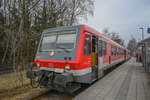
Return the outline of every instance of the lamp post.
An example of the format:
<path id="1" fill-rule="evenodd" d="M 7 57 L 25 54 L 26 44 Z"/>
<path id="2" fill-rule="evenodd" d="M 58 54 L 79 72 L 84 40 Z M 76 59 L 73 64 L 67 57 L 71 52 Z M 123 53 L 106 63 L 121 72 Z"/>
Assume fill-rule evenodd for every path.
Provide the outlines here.
<path id="1" fill-rule="evenodd" d="M 144 28 L 142 27 L 138 28 L 142 30 L 142 40 L 144 40 Z"/>
<path id="2" fill-rule="evenodd" d="M 143 64 L 143 59 L 145 59 L 144 53 L 145 55 L 144 49 L 144 40 L 143 42 L 144 38 L 144 28 L 142 27 L 138 28 L 142 30 L 142 41 L 141 42 L 143 43 L 142 46 L 142 52 L 140 56 L 142 61 Z"/>

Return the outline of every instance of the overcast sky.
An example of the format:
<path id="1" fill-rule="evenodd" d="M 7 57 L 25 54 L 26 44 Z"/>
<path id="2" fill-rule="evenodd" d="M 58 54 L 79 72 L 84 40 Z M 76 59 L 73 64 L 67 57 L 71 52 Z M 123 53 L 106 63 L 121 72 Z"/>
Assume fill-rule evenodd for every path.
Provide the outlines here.
<path id="1" fill-rule="evenodd" d="M 125 41 L 126 44 L 130 38 L 131 40 L 131 37 L 135 37 L 137 40 L 138 41 L 142 39 L 141 36 L 141 30 L 137 28 L 142 27 L 144 27 L 145 29 L 145 38 L 148 37 L 150 37 L 150 34 L 147 34 L 147 28 L 150 27 L 150 0 L 95 0 L 94 16 L 90 16 L 88 17 L 88 21 L 81 21 L 81 23 L 86 24 L 89 26 L 90 26 L 101 32 L 102 32 L 103 28 L 108 28 L 110 32 L 119 32 L 122 39 L 123 38 Z"/>

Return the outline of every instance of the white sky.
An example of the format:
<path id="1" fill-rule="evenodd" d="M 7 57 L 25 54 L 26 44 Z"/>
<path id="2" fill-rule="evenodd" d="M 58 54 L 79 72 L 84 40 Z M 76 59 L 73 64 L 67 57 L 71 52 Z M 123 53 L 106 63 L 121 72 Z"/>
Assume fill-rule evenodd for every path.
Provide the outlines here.
<path id="1" fill-rule="evenodd" d="M 141 34 L 141 30 L 137 28 L 142 27 L 144 27 L 145 29 L 145 38 L 148 37 L 150 37 L 150 34 L 147 34 L 147 28 L 150 27 L 150 0 L 95 0 L 94 16 L 90 16 L 88 17 L 88 21 L 85 21 L 81 20 L 80 23 L 82 23 L 92 27 L 101 32 L 102 32 L 103 28 L 108 28 L 110 32 L 119 32 L 121 37 L 121 38 L 125 40 L 125 43 L 127 43 L 130 38 L 131 40 L 131 37 L 135 37 L 137 40 L 138 41 L 142 39 Z"/>

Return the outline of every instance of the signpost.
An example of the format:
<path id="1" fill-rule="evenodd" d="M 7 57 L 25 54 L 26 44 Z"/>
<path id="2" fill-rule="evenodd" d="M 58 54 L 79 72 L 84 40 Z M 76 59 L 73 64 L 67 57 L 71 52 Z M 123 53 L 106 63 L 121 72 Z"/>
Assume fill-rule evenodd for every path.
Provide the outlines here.
<path id="1" fill-rule="evenodd" d="M 147 28 L 147 31 L 150 35 L 150 28 Z"/>

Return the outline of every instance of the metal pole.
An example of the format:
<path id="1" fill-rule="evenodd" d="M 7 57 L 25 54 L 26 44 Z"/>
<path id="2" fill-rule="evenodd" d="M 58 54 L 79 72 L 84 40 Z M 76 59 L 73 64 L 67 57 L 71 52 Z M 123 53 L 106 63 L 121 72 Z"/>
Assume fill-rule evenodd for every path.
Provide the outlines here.
<path id="1" fill-rule="evenodd" d="M 142 40 L 144 40 L 144 27 L 142 30 Z"/>
<path id="2" fill-rule="evenodd" d="M 144 27 L 138 28 L 142 30 L 142 40 L 144 40 L 144 28 L 142 28 Z"/>
<path id="3" fill-rule="evenodd" d="M 144 55 L 143 48 L 143 44 L 142 46 L 142 52 L 140 56 L 141 59 L 142 57 L 141 61 L 142 60 L 143 65 L 145 68 L 144 64 L 145 65 L 143 61 L 144 59 Z M 144 28 L 142 27 L 138 28 L 142 30 L 142 35 L 141 33 L 142 37 L 142 40 L 140 41 L 144 40 Z"/>

